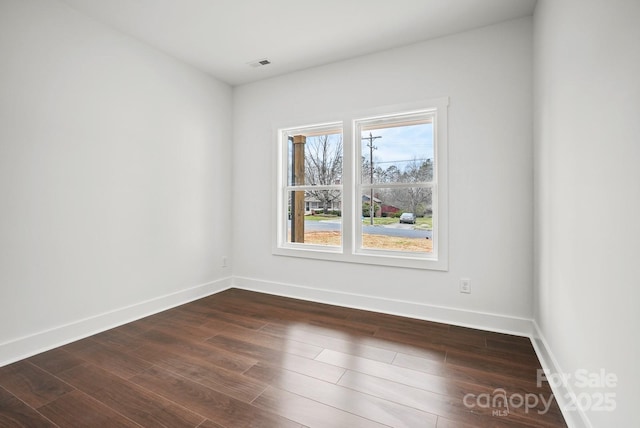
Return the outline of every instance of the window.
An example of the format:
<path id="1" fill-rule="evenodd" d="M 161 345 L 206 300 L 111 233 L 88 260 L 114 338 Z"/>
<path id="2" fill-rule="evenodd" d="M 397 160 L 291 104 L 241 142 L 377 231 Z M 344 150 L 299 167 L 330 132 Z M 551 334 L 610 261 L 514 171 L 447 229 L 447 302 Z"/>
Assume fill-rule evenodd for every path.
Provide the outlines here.
<path id="1" fill-rule="evenodd" d="M 417 105 L 380 109 L 376 111 L 346 115 L 339 121 L 324 124 L 278 129 L 276 226 L 274 240 L 274 254 L 351 262 L 443 270 L 447 270 L 447 161 L 446 108 L 449 100 L 439 99 Z"/>
<path id="2" fill-rule="evenodd" d="M 281 180 L 287 184 L 283 187 L 286 203 L 287 217 L 283 231 L 282 241 L 292 248 L 301 247 L 322 247 L 326 250 L 331 249 L 339 250 L 342 244 L 342 221 L 341 217 L 343 160 L 343 142 L 341 122 L 327 125 L 320 125 L 298 129 L 290 129 L 281 131 L 281 144 L 287 148 L 283 152 L 283 172 L 286 176 Z"/>

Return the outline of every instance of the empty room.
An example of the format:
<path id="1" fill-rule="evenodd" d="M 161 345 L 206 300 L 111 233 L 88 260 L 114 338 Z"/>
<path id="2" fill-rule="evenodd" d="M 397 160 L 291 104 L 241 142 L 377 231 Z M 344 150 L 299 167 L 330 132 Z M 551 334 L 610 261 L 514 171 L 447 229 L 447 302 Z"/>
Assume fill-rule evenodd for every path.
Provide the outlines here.
<path id="1" fill-rule="evenodd" d="M 640 396 L 640 309 L 640 10 L 639 0 L 91 0 L 0 0 L 0 427 L 554 427 L 599 428 L 640 426 L 634 403 Z"/>

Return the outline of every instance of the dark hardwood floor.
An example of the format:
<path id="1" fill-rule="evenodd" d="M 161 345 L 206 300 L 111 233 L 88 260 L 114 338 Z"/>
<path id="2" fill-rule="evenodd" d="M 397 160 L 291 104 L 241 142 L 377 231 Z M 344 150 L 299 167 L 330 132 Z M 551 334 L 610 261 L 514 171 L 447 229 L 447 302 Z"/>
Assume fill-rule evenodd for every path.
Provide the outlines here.
<path id="1" fill-rule="evenodd" d="M 525 338 L 231 289 L 0 368 L 0 427 L 198 427 L 202 428 L 269 427 L 566 427 L 555 400 L 548 408 L 544 404 L 553 396 L 546 382 L 540 388 L 536 383 L 539 364 L 529 340 Z"/>

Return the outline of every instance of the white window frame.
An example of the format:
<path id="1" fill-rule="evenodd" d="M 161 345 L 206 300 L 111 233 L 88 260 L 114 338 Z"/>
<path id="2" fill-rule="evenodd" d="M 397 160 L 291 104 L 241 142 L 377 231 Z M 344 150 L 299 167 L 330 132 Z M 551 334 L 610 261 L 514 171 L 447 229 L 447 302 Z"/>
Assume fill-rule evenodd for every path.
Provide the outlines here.
<path id="1" fill-rule="evenodd" d="M 353 263 L 358 263 L 444 271 L 448 270 L 448 150 L 447 119 L 448 98 L 439 98 L 414 103 L 382 107 L 368 110 L 351 112 L 335 116 L 335 120 L 314 122 L 313 118 L 304 122 L 320 124 L 316 125 L 287 127 L 276 124 L 274 130 L 277 147 L 274 158 L 274 168 L 276 175 L 273 186 L 275 196 L 273 241 L 272 254 L 282 256 L 299 257 Z M 431 185 L 433 190 L 433 253 L 420 253 L 361 248 L 362 221 L 360 215 L 355 215 L 361 208 L 362 185 L 360 181 L 360 162 L 354 162 L 360 158 L 361 136 L 358 130 L 358 124 L 380 118 L 410 115 L 420 113 L 433 114 L 434 152 L 434 179 Z M 342 128 L 343 138 L 343 167 L 342 184 L 333 186 L 326 186 L 342 191 L 342 245 L 337 247 L 295 243 L 287 242 L 287 192 L 292 189 L 287 183 L 287 143 L 284 132 L 292 133 L 313 128 L 320 130 L 336 129 L 336 125 Z M 299 186 L 297 190 L 305 190 L 304 186 Z M 390 187 L 388 182 L 380 187 Z"/>
<path id="2" fill-rule="evenodd" d="M 302 134 L 308 136 L 323 134 L 339 130 L 344 134 L 343 125 L 340 121 L 292 128 L 279 129 L 277 142 L 278 140 L 279 151 L 278 155 L 279 161 L 277 170 L 279 174 L 277 196 L 277 205 L 281 209 L 276 213 L 277 223 L 277 234 L 278 248 L 296 251 L 308 251 L 336 253 L 342 253 L 342 247 L 317 245 L 302 243 L 288 242 L 287 238 L 288 230 L 287 224 L 288 218 L 286 206 L 286 202 L 291 191 L 336 190 L 341 191 L 344 204 L 343 185 L 322 185 L 318 186 L 304 185 L 288 185 L 288 152 L 286 148 L 288 147 L 288 137 Z M 343 236 L 344 231 L 340 230 Z"/>

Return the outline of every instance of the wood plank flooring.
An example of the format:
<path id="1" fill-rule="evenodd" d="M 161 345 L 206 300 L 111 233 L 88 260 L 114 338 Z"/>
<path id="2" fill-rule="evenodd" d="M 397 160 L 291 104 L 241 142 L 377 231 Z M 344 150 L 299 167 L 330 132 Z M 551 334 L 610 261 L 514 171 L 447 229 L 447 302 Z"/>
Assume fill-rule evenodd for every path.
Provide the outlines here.
<path id="1" fill-rule="evenodd" d="M 536 372 L 540 367 L 529 339 L 471 329 L 290 299 L 236 289 L 232 289 L 143 319 L 0 368 L 0 427 L 186 427 L 213 428 L 259 427 L 566 427 L 555 399 L 547 409 L 544 403 L 553 396 L 547 384 L 536 385 Z"/>

